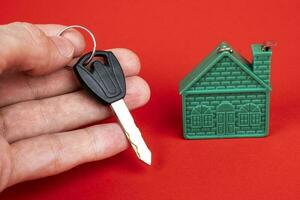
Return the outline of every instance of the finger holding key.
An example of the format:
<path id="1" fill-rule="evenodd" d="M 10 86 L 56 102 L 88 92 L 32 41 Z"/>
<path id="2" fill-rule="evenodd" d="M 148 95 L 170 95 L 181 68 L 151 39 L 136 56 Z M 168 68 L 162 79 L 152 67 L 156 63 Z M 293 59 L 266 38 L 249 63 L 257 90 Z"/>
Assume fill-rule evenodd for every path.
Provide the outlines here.
<path id="1" fill-rule="evenodd" d="M 112 52 L 106 51 L 96 51 L 93 57 L 99 57 L 105 60 L 103 63 L 99 60 L 93 61 L 90 65 L 90 69 L 86 68 L 85 64 L 91 56 L 91 53 L 85 55 L 81 57 L 81 58 L 74 67 L 75 74 L 84 88 L 94 97 L 99 101 L 105 104 L 110 105 L 117 117 L 126 135 L 139 159 L 150 165 L 151 165 L 151 153 L 144 141 L 141 134 L 134 121 L 123 99 L 126 93 L 125 78 L 121 67 L 118 61 Z"/>

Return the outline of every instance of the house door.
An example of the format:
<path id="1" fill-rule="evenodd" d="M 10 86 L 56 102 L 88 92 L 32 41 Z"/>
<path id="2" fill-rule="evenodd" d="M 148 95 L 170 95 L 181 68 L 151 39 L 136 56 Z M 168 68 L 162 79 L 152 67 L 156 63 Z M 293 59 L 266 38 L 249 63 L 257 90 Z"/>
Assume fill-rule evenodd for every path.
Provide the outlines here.
<path id="1" fill-rule="evenodd" d="M 219 105 L 217 109 L 217 133 L 220 134 L 233 134 L 235 130 L 235 118 L 234 107 L 229 103 L 223 103 Z"/>

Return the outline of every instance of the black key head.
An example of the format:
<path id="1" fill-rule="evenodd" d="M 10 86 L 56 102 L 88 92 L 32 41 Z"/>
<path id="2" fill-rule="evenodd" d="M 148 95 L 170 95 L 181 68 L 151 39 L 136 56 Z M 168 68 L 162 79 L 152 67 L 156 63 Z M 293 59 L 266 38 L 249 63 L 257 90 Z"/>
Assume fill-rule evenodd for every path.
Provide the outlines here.
<path id="1" fill-rule="evenodd" d="M 96 51 L 94 57 L 102 58 L 104 62 L 101 60 L 92 61 L 90 65 L 90 69 L 87 68 L 85 62 L 91 57 L 91 53 L 86 54 L 82 56 L 74 67 L 74 71 L 82 86 L 84 88 L 93 96 L 98 100 L 106 104 L 110 104 L 125 97 L 126 91 L 125 79 L 124 74 L 120 65 L 117 59 L 112 52 L 108 51 Z"/>

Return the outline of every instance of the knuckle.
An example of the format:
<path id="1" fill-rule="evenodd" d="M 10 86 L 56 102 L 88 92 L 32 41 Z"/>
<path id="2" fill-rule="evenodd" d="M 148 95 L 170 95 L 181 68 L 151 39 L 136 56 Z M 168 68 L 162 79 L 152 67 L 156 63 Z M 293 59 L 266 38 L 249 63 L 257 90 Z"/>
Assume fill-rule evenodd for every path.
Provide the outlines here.
<path id="1" fill-rule="evenodd" d="M 22 26 L 20 27 L 23 28 L 24 32 L 27 33 L 35 44 L 39 44 L 43 42 L 45 39 L 46 38 L 44 33 L 37 27 L 34 25 L 30 23 L 24 22 L 20 22 L 22 23 L 18 26 Z"/>
<path id="2" fill-rule="evenodd" d="M 2 55 L 0 58 L 0 76 L 2 74 L 4 70 L 7 66 L 7 61 Z"/>
<path id="3" fill-rule="evenodd" d="M 50 150 L 53 156 L 53 160 L 52 160 L 54 171 L 55 172 L 56 172 L 60 171 L 63 165 L 63 160 L 62 156 L 63 150 L 63 146 L 59 137 L 60 136 L 55 137 L 51 137 L 50 135 L 48 136 L 49 142 Z"/>
<path id="4" fill-rule="evenodd" d="M 38 115 L 39 113 L 40 118 L 44 123 L 45 124 L 50 127 L 51 127 L 51 122 L 52 122 L 50 118 L 47 116 L 51 116 L 51 114 L 50 114 L 48 109 L 44 109 L 47 108 L 47 101 L 42 99 L 37 99 L 36 101 L 38 105 L 39 111 Z M 34 94 L 37 95 L 39 94 Z"/>
<path id="5" fill-rule="evenodd" d="M 19 26 L 21 26 L 24 31 L 26 39 L 29 43 L 33 45 L 36 50 L 34 51 L 37 52 L 33 55 L 36 57 L 36 60 L 41 60 L 44 61 L 40 64 L 43 65 L 47 65 L 49 62 L 48 56 L 44 56 L 49 54 L 51 50 L 50 40 L 49 39 L 43 31 L 33 24 L 25 22 L 20 22 Z"/>
<path id="6" fill-rule="evenodd" d="M 22 24 L 27 22 L 23 22 L 17 21 L 15 22 L 10 23 L 6 26 L 11 27 L 22 27 L 23 25 Z"/>
<path id="7" fill-rule="evenodd" d="M 34 65 L 40 67 L 38 68 L 37 68 L 33 66 L 34 64 L 29 63 L 30 67 L 32 65 L 31 69 L 27 72 L 34 74 L 40 68 L 44 68 L 50 65 L 51 63 L 51 57 L 52 45 L 49 38 L 48 38 L 44 32 L 34 25 L 26 22 L 22 22 L 21 25 L 26 35 L 26 38 L 30 44 L 35 49 L 33 50 L 32 51 L 32 59 L 34 63 L 39 63 Z"/>
<path id="8" fill-rule="evenodd" d="M 3 111 L 1 109 L 0 112 L 0 136 L 3 136 L 1 137 L 6 138 L 7 128 L 6 122 Z"/>
<path id="9" fill-rule="evenodd" d="M 26 79 L 26 84 L 28 89 L 31 94 L 31 95 L 33 98 L 33 100 L 38 100 L 40 95 L 39 94 L 39 89 L 38 91 L 37 87 L 34 87 L 32 82 L 31 79 Z"/>
<path id="10" fill-rule="evenodd" d="M 1 151 L 0 158 L 0 192 L 4 190 L 8 186 L 12 179 L 13 171 L 14 165 L 13 167 L 12 157 L 10 151 L 9 145 L 8 144 L 4 139 L 0 138 L 0 153 Z"/>
<path id="11" fill-rule="evenodd" d="M 99 160 L 100 156 L 101 152 L 100 154 L 101 150 L 100 147 L 95 136 L 96 135 L 92 133 L 89 128 L 85 128 L 84 130 L 88 137 L 90 142 L 91 151 L 91 155 L 93 155 L 92 161 L 93 160 Z"/>

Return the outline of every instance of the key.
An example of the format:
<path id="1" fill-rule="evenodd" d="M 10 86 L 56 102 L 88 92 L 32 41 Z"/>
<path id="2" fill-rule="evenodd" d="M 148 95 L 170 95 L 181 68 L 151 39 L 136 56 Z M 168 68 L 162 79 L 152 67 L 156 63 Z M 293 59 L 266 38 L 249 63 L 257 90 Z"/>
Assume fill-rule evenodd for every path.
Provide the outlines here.
<path id="1" fill-rule="evenodd" d="M 147 146 L 143 139 L 140 131 L 136 125 L 133 118 L 128 109 L 123 99 L 126 93 L 125 77 L 121 67 L 118 61 L 112 52 L 106 51 L 96 51 L 94 56 L 101 58 L 103 62 L 99 60 L 92 61 L 90 65 L 90 69 L 87 68 L 86 63 L 88 59 L 91 55 L 91 53 L 86 54 L 82 56 L 74 67 L 75 73 L 81 84 L 84 89 L 96 99 L 106 105 L 110 105 L 112 109 L 117 117 L 124 131 L 126 136 L 135 152 L 138 158 L 143 161 L 149 165 L 151 165 L 151 152 Z"/>

